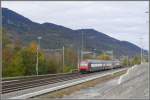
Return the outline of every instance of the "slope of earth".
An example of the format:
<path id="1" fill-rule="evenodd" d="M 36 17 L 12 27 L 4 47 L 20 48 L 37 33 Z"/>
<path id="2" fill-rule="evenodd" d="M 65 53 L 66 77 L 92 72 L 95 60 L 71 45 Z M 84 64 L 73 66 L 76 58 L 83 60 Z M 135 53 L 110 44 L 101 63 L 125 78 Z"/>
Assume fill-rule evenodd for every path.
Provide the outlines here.
<path id="1" fill-rule="evenodd" d="M 90 87 L 86 89 L 83 89 L 75 93 L 68 96 L 63 97 L 66 98 L 70 98 L 87 99 L 93 98 L 96 99 L 149 99 L 149 69 L 148 64 L 141 64 L 143 65 L 138 65 L 134 66 L 128 70 L 126 74 L 125 74 L 119 78 L 111 80 L 105 83 L 99 84 L 94 87 Z"/>

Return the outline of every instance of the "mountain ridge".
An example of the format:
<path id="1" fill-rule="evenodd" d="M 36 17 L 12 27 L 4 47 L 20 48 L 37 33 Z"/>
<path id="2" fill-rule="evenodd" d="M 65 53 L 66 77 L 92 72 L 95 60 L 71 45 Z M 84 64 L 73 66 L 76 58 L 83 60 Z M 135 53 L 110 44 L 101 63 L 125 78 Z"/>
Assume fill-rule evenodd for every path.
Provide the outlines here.
<path id="1" fill-rule="evenodd" d="M 12 40 L 16 38 L 16 36 L 20 38 L 20 41 L 21 39 L 24 45 L 25 45 L 32 41 L 37 41 L 37 36 L 42 36 L 41 44 L 42 48 L 59 48 L 63 46 L 63 45 L 68 46 L 72 46 L 76 48 L 81 48 L 82 33 L 83 31 L 84 47 L 86 50 L 93 51 L 91 50 L 95 49 L 99 52 L 110 50 L 114 50 L 114 53 L 119 56 L 126 55 L 134 56 L 135 55 L 139 55 L 140 51 L 140 48 L 134 44 L 127 41 L 121 41 L 103 33 L 98 31 L 94 29 L 80 29 L 74 30 L 70 28 L 65 27 L 61 25 L 57 25 L 52 23 L 46 22 L 41 24 L 39 23 L 34 22 L 27 18 L 7 8 L 2 8 L 2 21 L 3 19 L 2 25 L 7 34 L 12 38 Z"/>

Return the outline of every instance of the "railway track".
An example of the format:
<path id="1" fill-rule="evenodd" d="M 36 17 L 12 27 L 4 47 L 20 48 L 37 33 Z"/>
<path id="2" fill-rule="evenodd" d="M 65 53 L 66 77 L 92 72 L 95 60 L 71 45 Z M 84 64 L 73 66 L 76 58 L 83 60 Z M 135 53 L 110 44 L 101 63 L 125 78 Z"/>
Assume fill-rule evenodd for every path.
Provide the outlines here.
<path id="1" fill-rule="evenodd" d="M 63 78 L 65 81 L 65 78 L 69 78 L 77 75 L 80 73 L 70 73 L 68 74 L 60 74 L 56 75 L 58 74 L 52 75 L 40 76 L 26 77 L 24 78 L 10 79 L 11 80 L 7 79 L 2 80 L 2 94 L 12 92 L 26 89 L 35 87 L 44 85 L 51 84 L 58 82 L 59 82 L 59 81 L 61 78 L 63 82 Z"/>
<path id="2" fill-rule="evenodd" d="M 63 74 L 48 75 L 44 76 L 38 76 L 23 78 L 14 79 L 8 80 L 9 79 L 2 80 L 2 94 L 4 94 L 17 91 L 23 90 L 36 87 L 40 86 L 49 85 L 47 84 L 52 84 L 65 81 L 69 80 L 74 79 L 85 77 L 91 75 L 99 73 L 102 73 L 106 71 L 100 71 L 102 72 L 98 72 L 86 74 L 75 73 Z"/>
<path id="3" fill-rule="evenodd" d="M 9 80 L 2 81 L 2 94 L 8 93 L 21 90 L 32 88 L 45 85 L 52 84 L 65 81 L 73 79 L 81 78 L 84 77 L 95 74 L 96 73 L 85 74 L 75 73 L 71 73 L 69 74 L 53 75 L 51 77 L 51 75 L 43 77 L 31 77 L 23 79 L 23 78 L 15 80 L 16 79 L 12 80 L 9 81 Z"/>

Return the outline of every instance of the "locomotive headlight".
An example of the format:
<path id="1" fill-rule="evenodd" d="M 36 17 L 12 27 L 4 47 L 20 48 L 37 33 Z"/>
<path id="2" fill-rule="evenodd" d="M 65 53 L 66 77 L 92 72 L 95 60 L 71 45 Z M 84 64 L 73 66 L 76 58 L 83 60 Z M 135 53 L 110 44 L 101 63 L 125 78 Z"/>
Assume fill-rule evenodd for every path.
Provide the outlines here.
<path id="1" fill-rule="evenodd" d="M 80 66 L 88 66 L 88 64 L 86 63 L 81 63 Z"/>

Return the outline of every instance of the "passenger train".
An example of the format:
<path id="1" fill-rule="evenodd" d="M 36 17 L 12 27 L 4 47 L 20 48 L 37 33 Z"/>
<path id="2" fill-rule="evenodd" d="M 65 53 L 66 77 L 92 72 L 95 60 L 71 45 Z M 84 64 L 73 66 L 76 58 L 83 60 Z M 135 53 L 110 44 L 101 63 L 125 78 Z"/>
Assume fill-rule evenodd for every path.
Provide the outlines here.
<path id="1" fill-rule="evenodd" d="M 121 67 L 121 64 L 119 60 L 108 60 L 110 61 L 104 60 L 83 60 L 85 61 L 81 61 L 80 65 L 79 70 L 81 73 L 88 72 L 92 72 L 105 70 L 117 68 Z"/>

